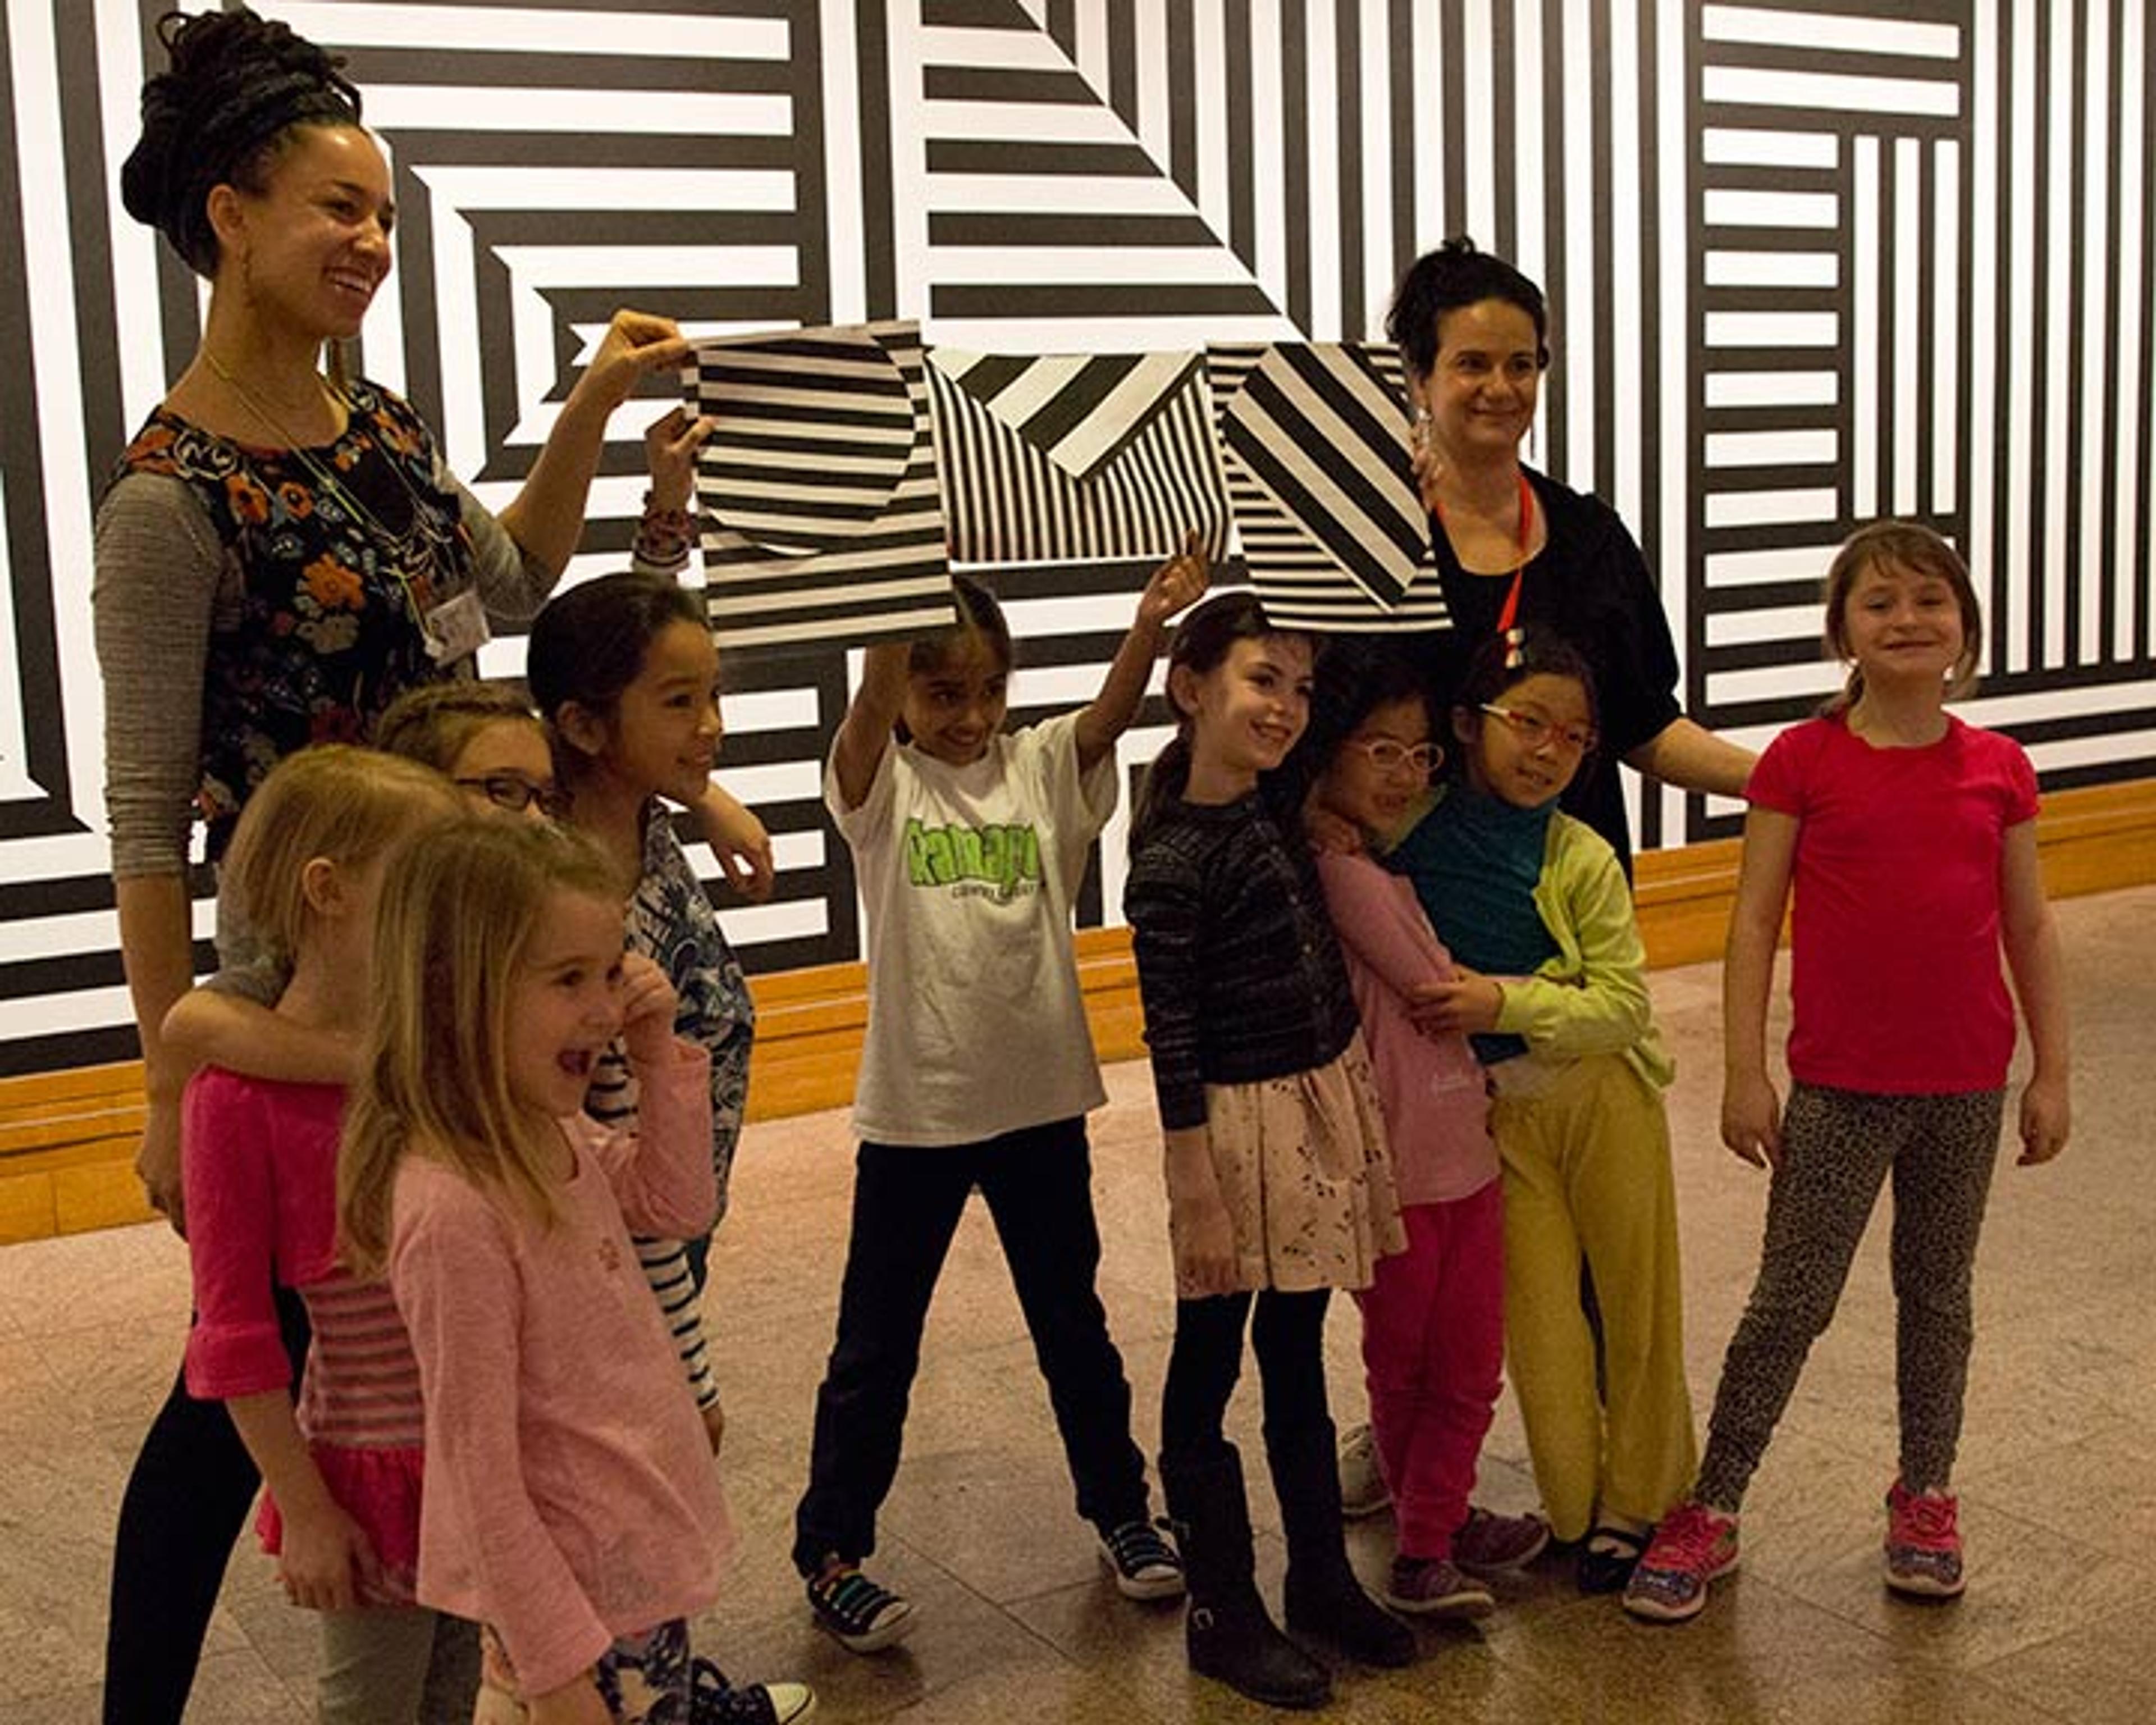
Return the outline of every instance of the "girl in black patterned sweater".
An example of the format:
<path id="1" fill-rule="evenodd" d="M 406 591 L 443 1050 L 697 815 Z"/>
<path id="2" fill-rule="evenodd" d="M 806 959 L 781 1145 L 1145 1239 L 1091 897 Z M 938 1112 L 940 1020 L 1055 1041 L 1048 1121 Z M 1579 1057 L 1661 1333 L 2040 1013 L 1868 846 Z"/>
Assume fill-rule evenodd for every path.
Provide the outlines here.
<path id="1" fill-rule="evenodd" d="M 1274 630 L 1254 596 L 1237 592 L 1208 600 L 1177 630 L 1167 685 L 1180 731 L 1151 772 L 1136 816 L 1124 911 L 1132 927 L 1163 1127 L 1179 1305 L 1163 1411 L 1162 1482 L 1185 1544 L 1190 1600 L 1186 1636 L 1192 1667 L 1270 1706 L 1315 1707 L 1329 1697 L 1327 1671 L 1275 1628 L 1255 1591 L 1247 1502 L 1238 1455 L 1222 1434 L 1249 1322 L 1264 1384 L 1265 1445 L 1289 1548 L 1287 1626 L 1373 1665 L 1404 1666 L 1414 1654 L 1413 1635 L 1363 1594 L 1346 1560 L 1322 1358 L 1322 1324 L 1331 1290 L 1368 1286 L 1377 1257 L 1404 1245 L 1378 1103 L 1345 970 L 1288 787 L 1272 778 L 1308 721 L 1312 644 L 1307 636 Z"/>

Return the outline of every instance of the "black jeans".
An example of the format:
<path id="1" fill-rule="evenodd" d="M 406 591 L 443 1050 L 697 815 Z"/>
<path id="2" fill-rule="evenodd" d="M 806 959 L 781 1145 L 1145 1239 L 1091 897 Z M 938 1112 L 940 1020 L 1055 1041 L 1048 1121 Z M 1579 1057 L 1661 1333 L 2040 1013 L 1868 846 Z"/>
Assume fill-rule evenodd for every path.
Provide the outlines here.
<path id="1" fill-rule="evenodd" d="M 198 1401 L 187 1394 L 182 1373 L 146 1435 L 123 1497 L 115 1546 L 107 1632 L 103 1714 L 105 1725 L 179 1725 L 187 1707 L 203 1640 L 234 1545 L 245 1523 L 261 1479 L 221 1400 Z M 275 1291 L 278 1317 L 295 1385 L 303 1370 L 311 1336 L 305 1307 L 296 1294 L 280 1286 Z"/>
<path id="2" fill-rule="evenodd" d="M 1265 1430 L 1270 1433 L 1298 1430 L 1329 1420 L 1322 1337 L 1330 1291 L 1322 1288 L 1297 1293 L 1268 1290 L 1178 1301 L 1175 1332 L 1163 1394 L 1161 1444 L 1163 1474 L 1179 1466 L 1201 1467 L 1213 1463 L 1224 1447 L 1224 1418 L 1240 1376 L 1246 1322 L 1260 1373 Z"/>
<path id="3" fill-rule="evenodd" d="M 794 1563 L 803 1575 L 814 1575 L 829 1554 L 858 1562 L 874 1551 L 875 1516 L 895 1477 L 926 1315 L 949 1246 L 970 1194 L 978 1185 L 998 1232 L 1046 1384 L 1076 1491 L 1077 1513 L 1104 1531 L 1148 1512 L 1142 1457 L 1130 1437 L 1130 1391 L 1094 1285 L 1101 1252 L 1091 1193 L 1090 1154 L 1083 1118 L 1071 1118 L 965 1146 L 928 1147 L 860 1144 L 836 1337 L 816 1404 L 809 1486 L 797 1510 Z"/>

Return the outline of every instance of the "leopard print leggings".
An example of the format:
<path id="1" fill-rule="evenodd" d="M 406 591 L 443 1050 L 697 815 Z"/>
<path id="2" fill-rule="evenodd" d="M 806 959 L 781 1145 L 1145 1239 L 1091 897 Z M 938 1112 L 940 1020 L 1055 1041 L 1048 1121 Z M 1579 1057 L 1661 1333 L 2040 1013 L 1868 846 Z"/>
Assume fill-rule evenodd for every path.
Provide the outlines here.
<path id="1" fill-rule="evenodd" d="M 1781 1162 L 1771 1181 L 1760 1271 L 1724 1362 L 1695 1498 L 1733 1515 L 1794 1389 L 1811 1344 L 1830 1323 L 1882 1182 L 1891 1168 L 1893 1194 L 1891 1272 L 1897 1305 L 1897 1369 L 1902 1478 L 1911 1491 L 1944 1490 L 1956 1455 L 1972 1336 L 1971 1271 L 1999 1138 L 2003 1091 L 1937 1096 L 1876 1095 L 1795 1084 L 1783 1117 Z"/>

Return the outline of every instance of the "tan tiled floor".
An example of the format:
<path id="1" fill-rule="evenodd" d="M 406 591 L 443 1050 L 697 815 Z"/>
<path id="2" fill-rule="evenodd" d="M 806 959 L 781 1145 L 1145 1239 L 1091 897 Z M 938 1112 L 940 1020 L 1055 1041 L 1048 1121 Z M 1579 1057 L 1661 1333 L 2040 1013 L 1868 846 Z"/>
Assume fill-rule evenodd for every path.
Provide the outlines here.
<path id="1" fill-rule="evenodd" d="M 1573 1593 L 1556 1568 L 1526 1577 L 1485 1628 L 1429 1632 L 1421 1663 L 1406 1673 L 1344 1676 L 1332 1718 L 1363 1721 L 1758 1721 L 2147 1722 L 2156 1706 L 2156 1199 L 2146 1124 L 2156 1108 L 2149 1026 L 2156 1019 L 2156 887 L 2061 905 L 2076 1014 L 2080 1109 L 2075 1146 L 2051 1170 L 2001 1169 L 1979 1268 L 1979 1331 L 1961 1476 L 1974 1584 L 1961 1604 L 1927 1609 L 1891 1601 L 1876 1579 L 1879 1499 L 1892 1468 L 1892 1301 L 1876 1227 L 1748 1502 L 1745 1568 L 1692 1626 L 1650 1630 Z M 839 1276 L 851 1146 L 838 1115 L 752 1129 L 715 1261 L 711 1317 L 733 1412 L 725 1469 L 746 1540 L 729 1597 L 700 1637 L 737 1674 L 808 1676 L 823 1693 L 822 1720 L 1156 1722 L 1255 1718 L 1257 1712 L 1186 1675 L 1176 1613 L 1127 1605 L 1103 1583 L 1080 1523 L 993 1233 L 977 1213 L 963 1230 L 934 1312 L 878 1571 L 918 1601 L 921 1629 L 901 1651 L 851 1657 L 808 1626 L 784 1553 Z M 0 1259 L 0 1715 L 18 1725 L 94 1719 L 110 1525 L 127 1462 L 176 1358 L 187 1307 L 182 1248 L 154 1228 L 6 1248 Z M 1714 1144 L 1718 972 L 1709 966 L 1657 975 L 1655 993 L 1682 1065 L 1674 1095 L 1695 1400 L 1703 1409 L 1753 1267 L 1763 1183 Z M 1150 1446 L 1171 1319 L 1149 1094 L 1142 1067 L 1121 1067 L 1096 1130 L 1108 1299 Z M 270 1588 L 266 1563 L 249 1550 L 234 1563 L 190 1719 L 288 1722 L 308 1717 L 312 1628 Z M 1502 1507 L 1532 1502 L 1517 1416 L 1507 1404 L 1491 1439 L 1482 1496 Z M 1343 1304 L 1330 1337 L 1337 1407 L 1358 1405 L 1353 1317 Z M 1383 1518 L 1354 1530 L 1357 1559 L 1373 1575 L 1389 1554 Z M 1266 1584 L 1276 1585 L 1281 1552 L 1267 1532 Z"/>

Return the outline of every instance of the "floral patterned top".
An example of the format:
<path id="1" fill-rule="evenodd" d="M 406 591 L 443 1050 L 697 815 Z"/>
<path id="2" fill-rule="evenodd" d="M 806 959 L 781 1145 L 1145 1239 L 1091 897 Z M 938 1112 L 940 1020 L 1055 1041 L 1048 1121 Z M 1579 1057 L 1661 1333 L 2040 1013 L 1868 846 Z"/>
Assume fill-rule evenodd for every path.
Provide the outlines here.
<path id="1" fill-rule="evenodd" d="M 208 826 L 214 859 L 252 789 L 283 757 L 315 742 L 363 740 L 389 702 L 408 687 L 470 670 L 431 660 L 419 616 L 439 602 L 475 587 L 490 614 L 528 617 L 552 582 L 528 567 L 503 528 L 442 468 L 429 431 L 408 403 L 374 385 L 351 385 L 347 429 L 332 444 L 305 450 L 256 449 L 209 433 L 160 407 L 127 448 L 99 514 L 95 588 L 99 652 L 105 675 L 116 870 L 124 874 L 174 870 L 183 864 L 187 809 L 173 808 L 176 775 L 192 765 L 185 794 Z M 199 715 L 199 731 L 190 739 L 181 714 Z"/>

